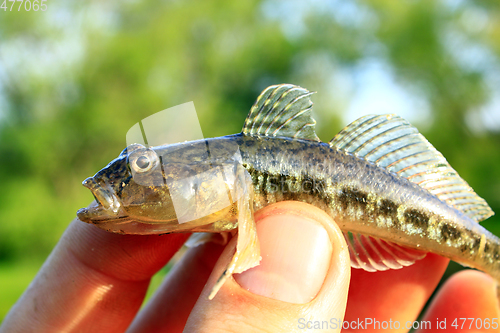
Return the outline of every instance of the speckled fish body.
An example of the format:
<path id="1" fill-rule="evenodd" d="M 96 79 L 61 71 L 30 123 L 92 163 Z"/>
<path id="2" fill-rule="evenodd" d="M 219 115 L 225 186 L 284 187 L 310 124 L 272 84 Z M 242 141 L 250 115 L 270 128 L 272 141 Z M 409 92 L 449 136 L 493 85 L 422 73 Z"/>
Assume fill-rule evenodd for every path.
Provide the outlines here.
<path id="1" fill-rule="evenodd" d="M 347 126 L 327 144 L 320 141 L 315 132 L 311 111 L 310 91 L 291 85 L 271 86 L 261 94 L 249 113 L 241 134 L 162 146 L 148 147 L 137 144 L 128 147 L 119 156 L 94 176 L 84 181 L 84 185 L 92 191 L 96 199 L 96 205 L 79 210 L 78 218 L 108 231 L 129 234 L 157 234 L 175 232 L 204 232 L 219 233 L 238 229 L 237 249 L 232 261 L 213 289 L 212 298 L 228 276 L 258 265 L 261 256 L 252 212 L 278 201 L 293 200 L 309 203 L 327 212 L 342 229 L 349 248 L 352 266 L 369 271 L 396 269 L 410 265 L 430 252 L 445 256 L 462 264 L 480 269 L 500 280 L 500 240 L 477 223 L 493 214 L 489 207 L 451 167 L 440 153 L 409 123 L 395 115 L 365 116 Z"/>
<path id="2" fill-rule="evenodd" d="M 405 179 L 354 156 L 330 147 L 326 144 L 296 139 L 256 137 L 241 137 L 241 149 L 245 166 L 251 175 L 255 193 L 255 209 L 259 209 L 271 203 L 287 200 L 294 200 L 306 202 L 316 206 L 329 214 L 343 231 L 370 236 L 423 251 L 439 254 L 466 265 L 488 271 L 497 278 L 500 278 L 500 243 L 498 238 L 458 210 L 448 205 L 417 185 Z"/>

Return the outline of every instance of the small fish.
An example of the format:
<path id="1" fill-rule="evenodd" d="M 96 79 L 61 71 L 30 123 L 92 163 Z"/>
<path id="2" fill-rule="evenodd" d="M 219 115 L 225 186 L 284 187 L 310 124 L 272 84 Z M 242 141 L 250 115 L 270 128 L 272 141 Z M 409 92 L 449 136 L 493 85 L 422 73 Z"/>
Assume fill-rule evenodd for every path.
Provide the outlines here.
<path id="1" fill-rule="evenodd" d="M 238 230 L 237 250 L 231 262 L 212 290 L 211 299 L 230 274 L 242 272 L 259 264 L 260 254 L 253 212 L 275 202 L 293 200 L 309 203 L 327 212 L 340 227 L 348 244 L 352 267 L 372 271 L 381 271 L 409 266 L 429 252 L 444 256 L 464 265 L 482 270 L 500 282 L 500 240 L 477 223 L 493 215 L 492 210 L 452 168 L 441 154 L 410 123 L 395 115 L 367 115 L 348 125 L 328 143 L 321 142 L 315 132 L 315 121 L 311 115 L 311 92 L 295 85 L 285 84 L 268 87 L 262 92 L 251 109 L 240 134 L 154 147 L 132 144 L 94 176 L 82 182 L 95 195 L 96 203 L 77 212 L 79 219 L 111 232 L 127 234 L 156 234 L 178 232 L 198 232 L 221 233 Z"/>

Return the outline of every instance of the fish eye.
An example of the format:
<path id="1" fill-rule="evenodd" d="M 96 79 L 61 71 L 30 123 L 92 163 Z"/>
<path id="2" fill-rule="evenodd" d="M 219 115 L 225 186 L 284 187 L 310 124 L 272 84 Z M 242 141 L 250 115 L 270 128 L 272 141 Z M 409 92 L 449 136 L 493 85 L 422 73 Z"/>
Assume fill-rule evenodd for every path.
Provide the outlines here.
<path id="1" fill-rule="evenodd" d="M 138 168 L 143 169 L 147 169 L 150 164 L 149 158 L 145 156 L 141 156 L 136 160 L 136 164 Z"/>
<path id="2" fill-rule="evenodd" d="M 157 165 L 158 158 L 156 154 L 153 150 L 149 149 L 140 149 L 142 150 L 137 150 L 130 154 L 128 158 L 129 163 L 130 167 L 134 172 L 139 173 L 144 173 L 149 171 Z"/>

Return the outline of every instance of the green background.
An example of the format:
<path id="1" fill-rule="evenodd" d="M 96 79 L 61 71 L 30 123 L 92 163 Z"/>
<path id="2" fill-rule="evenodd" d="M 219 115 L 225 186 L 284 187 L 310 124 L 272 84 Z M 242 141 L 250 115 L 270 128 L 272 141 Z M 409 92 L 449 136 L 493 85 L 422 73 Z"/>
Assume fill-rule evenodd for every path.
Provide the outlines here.
<path id="1" fill-rule="evenodd" d="M 86 206 L 92 199 L 91 192 L 81 186 L 81 181 L 103 167 L 123 149 L 128 129 L 142 119 L 163 109 L 194 100 L 204 135 L 208 137 L 238 133 L 250 107 L 262 89 L 271 84 L 293 83 L 317 92 L 313 97 L 320 138 L 327 142 L 344 126 L 358 116 L 372 112 L 383 113 L 383 109 L 370 110 L 370 103 L 386 105 L 390 112 L 399 112 L 417 126 L 458 172 L 495 211 L 500 212 L 500 12 L 498 1 L 365 0 L 353 1 L 148 1 L 49 1 L 46 11 L 6 10 L 0 11 L 0 321 L 23 292 L 79 208 Z M 500 235 L 499 217 L 493 217 L 482 224 L 493 232 Z M 447 274 L 458 267 L 453 264 Z"/>

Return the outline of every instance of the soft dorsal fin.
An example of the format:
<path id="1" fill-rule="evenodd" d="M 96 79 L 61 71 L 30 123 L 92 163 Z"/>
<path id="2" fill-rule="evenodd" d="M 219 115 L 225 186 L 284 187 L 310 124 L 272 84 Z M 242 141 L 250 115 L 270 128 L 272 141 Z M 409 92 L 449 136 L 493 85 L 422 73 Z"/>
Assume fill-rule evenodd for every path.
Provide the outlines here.
<path id="1" fill-rule="evenodd" d="M 246 135 L 280 136 L 320 141 L 315 131 L 315 121 L 311 115 L 311 111 L 313 103 L 310 99 L 311 92 L 301 87 L 289 84 L 282 84 L 267 87 L 260 95 L 252 107 L 245 121 L 242 133 Z"/>
<path id="2" fill-rule="evenodd" d="M 399 175 L 417 184 L 477 222 L 484 220 L 494 214 L 484 199 L 480 198 L 449 164 L 440 152 L 435 149 L 414 127 L 405 120 L 395 115 L 369 115 L 358 119 L 346 127 L 330 141 L 330 146 L 349 152 Z"/>

